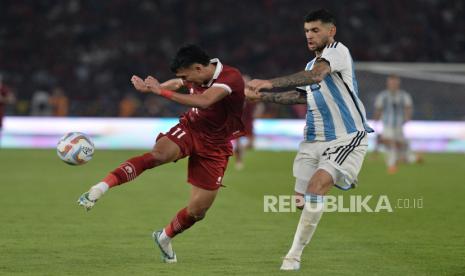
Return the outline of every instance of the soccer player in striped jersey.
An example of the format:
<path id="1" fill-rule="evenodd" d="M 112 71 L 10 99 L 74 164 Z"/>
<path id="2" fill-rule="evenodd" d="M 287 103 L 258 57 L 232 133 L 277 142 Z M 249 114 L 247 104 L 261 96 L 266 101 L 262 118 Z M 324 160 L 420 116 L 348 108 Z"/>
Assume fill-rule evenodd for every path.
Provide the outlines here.
<path id="1" fill-rule="evenodd" d="M 405 138 L 403 131 L 404 124 L 411 119 L 413 110 L 412 97 L 405 91 L 400 89 L 400 79 L 397 75 L 392 75 L 387 78 L 386 85 L 386 89 L 380 92 L 375 101 L 375 114 L 374 119 L 378 120 L 382 119 L 383 128 L 381 136 L 381 139 L 386 148 L 386 164 L 388 169 L 388 173 L 392 174 L 397 171 L 397 166 L 399 161 L 403 160 L 409 163 L 420 161 L 420 157 L 411 152 L 408 142 Z"/>
<path id="2" fill-rule="evenodd" d="M 302 251 L 309 242 L 323 213 L 324 197 L 330 190 L 334 186 L 344 189 L 349 189 L 355 186 L 367 149 L 367 132 L 373 131 L 367 123 L 364 106 L 358 96 L 358 87 L 354 71 L 354 67 L 351 55 L 347 47 L 334 39 L 336 32 L 335 18 L 327 10 L 318 10 L 308 14 L 305 18 L 304 27 L 308 49 L 316 55 L 306 66 L 304 70 L 291 75 L 267 80 L 253 80 L 247 83 L 246 96 L 251 100 L 258 100 L 283 104 L 307 104 L 306 125 L 304 131 L 304 140 L 300 145 L 294 164 L 293 172 L 296 179 L 295 188 L 296 194 L 304 198 L 304 205 L 291 248 L 283 260 L 281 270 L 299 270 Z M 296 90 L 278 93 L 274 92 L 258 92 L 263 90 L 286 88 L 288 87 Z"/>

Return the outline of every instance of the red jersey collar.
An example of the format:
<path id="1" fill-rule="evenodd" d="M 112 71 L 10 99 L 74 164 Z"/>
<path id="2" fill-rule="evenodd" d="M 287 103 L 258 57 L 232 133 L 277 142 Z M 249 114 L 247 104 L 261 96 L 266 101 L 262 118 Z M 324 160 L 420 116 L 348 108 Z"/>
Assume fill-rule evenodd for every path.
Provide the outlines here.
<path id="1" fill-rule="evenodd" d="M 210 87 L 216 79 L 217 79 L 223 68 L 223 66 L 219 59 L 218 58 L 214 58 L 210 60 L 210 62 L 211 64 L 216 63 L 216 68 L 213 76 L 211 80 L 205 85 L 200 85 L 203 87 Z"/>

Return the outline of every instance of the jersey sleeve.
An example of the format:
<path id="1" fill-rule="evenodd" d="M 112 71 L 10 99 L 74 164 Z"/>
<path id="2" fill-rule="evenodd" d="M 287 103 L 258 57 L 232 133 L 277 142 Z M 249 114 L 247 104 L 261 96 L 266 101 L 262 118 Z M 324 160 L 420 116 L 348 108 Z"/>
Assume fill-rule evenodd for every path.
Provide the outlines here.
<path id="1" fill-rule="evenodd" d="M 220 83 L 214 82 L 216 83 L 212 84 L 212 87 L 217 87 L 222 88 L 230 94 L 232 93 L 232 89 L 231 86 L 227 85 L 229 84 L 224 83 Z"/>
<path id="2" fill-rule="evenodd" d="M 325 60 L 330 63 L 329 64 L 331 69 L 331 72 L 340 72 L 346 69 L 350 68 L 349 60 L 347 56 L 348 52 L 346 48 L 341 44 L 339 42 L 335 42 L 335 43 L 329 45 L 324 49 L 320 58 Z"/>
<path id="3" fill-rule="evenodd" d="M 212 87 L 218 87 L 222 88 L 230 94 L 234 92 L 236 90 L 240 89 L 241 83 L 243 88 L 244 84 L 243 83 L 242 76 L 239 74 L 234 73 L 236 72 L 229 72 L 224 74 L 220 74 L 220 75 L 216 81 L 212 84 Z"/>

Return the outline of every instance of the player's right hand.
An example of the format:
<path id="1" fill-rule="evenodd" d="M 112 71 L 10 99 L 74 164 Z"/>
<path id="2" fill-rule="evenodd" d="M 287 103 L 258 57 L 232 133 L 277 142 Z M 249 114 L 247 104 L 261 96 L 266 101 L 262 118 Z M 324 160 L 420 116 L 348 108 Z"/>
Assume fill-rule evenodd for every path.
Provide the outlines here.
<path id="1" fill-rule="evenodd" d="M 147 87 L 146 83 L 139 77 L 135 75 L 133 75 L 131 79 L 131 81 L 136 90 L 137 90 L 144 93 L 151 92 L 149 87 Z"/>
<path id="2" fill-rule="evenodd" d="M 268 90 L 273 88 L 273 85 L 270 80 L 254 79 L 246 83 L 246 87 L 251 90 L 258 92 L 263 89 L 268 89 Z"/>

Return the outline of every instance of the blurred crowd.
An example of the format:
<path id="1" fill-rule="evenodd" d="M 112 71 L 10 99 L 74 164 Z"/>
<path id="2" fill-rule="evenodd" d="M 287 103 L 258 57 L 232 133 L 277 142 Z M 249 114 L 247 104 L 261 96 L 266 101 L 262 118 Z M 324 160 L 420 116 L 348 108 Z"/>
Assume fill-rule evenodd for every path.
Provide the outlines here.
<path id="1" fill-rule="evenodd" d="M 54 1 L 21 1 L 5 0 L 0 2 L 0 72 L 5 83 L 15 95 L 17 101 L 7 109 L 7 113 L 19 115 L 92 116 L 132 116 L 176 117 L 185 108 L 155 96 L 137 94 L 131 87 L 129 80 L 134 73 L 143 76 L 150 74 L 162 81 L 174 76 L 169 70 L 169 62 L 177 48 L 187 43 L 199 43 L 213 57 L 218 57 L 224 62 L 237 67 L 244 73 L 256 77 L 271 77 L 301 70 L 312 57 L 306 48 L 302 25 L 305 14 L 312 9 L 324 7 L 336 14 L 338 25 L 337 38 L 349 47 L 355 60 L 360 61 L 439 62 L 465 62 L 465 2 L 432 0 L 392 1 L 325 0 L 303 1 L 265 0 L 246 1 L 224 0 L 213 1 L 145 0 L 82 1 L 78 0 Z M 262 117 L 302 117 L 306 108 L 266 105 Z M 362 93 L 374 93 L 379 91 L 362 91 Z"/>

